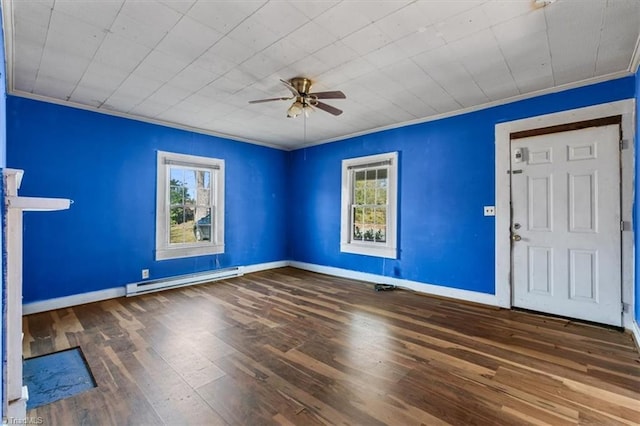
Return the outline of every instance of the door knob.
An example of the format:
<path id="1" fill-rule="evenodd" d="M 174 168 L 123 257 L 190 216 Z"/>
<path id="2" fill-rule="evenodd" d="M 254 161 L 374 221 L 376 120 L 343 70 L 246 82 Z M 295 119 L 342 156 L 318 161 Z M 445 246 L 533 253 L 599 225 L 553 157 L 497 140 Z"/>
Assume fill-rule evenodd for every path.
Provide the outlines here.
<path id="1" fill-rule="evenodd" d="M 512 240 L 515 241 L 520 241 L 522 239 L 520 235 L 516 234 L 513 234 L 512 236 Z"/>

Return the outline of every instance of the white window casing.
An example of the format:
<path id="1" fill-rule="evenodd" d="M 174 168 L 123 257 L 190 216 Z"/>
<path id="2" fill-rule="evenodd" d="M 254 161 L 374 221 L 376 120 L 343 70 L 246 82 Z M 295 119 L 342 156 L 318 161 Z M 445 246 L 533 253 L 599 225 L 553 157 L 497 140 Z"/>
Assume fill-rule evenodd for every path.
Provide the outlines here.
<path id="1" fill-rule="evenodd" d="M 224 201 L 225 161 L 220 159 L 158 151 L 157 158 L 156 241 L 155 260 L 161 260 L 224 253 Z M 181 231 L 190 238 L 177 241 L 171 235 L 173 225 L 169 224 L 171 212 L 171 173 L 179 173 L 184 170 L 185 176 L 191 172 L 208 178 L 208 187 L 196 187 L 195 194 L 195 202 L 191 198 L 188 205 L 186 200 L 187 194 L 183 199 L 183 205 L 191 210 L 203 209 L 208 212 L 209 224 L 201 225 L 209 230 L 205 238 L 201 237 L 201 229 L 198 225 L 198 217 L 192 212 L 193 218 L 189 221 L 184 221 Z M 185 188 L 185 194 L 189 192 Z M 190 233 L 194 234 L 192 238 Z"/>
<path id="2" fill-rule="evenodd" d="M 341 252 L 397 259 L 397 198 L 398 152 L 387 153 L 342 160 L 341 222 L 340 252 Z M 378 176 L 379 172 L 387 175 L 386 199 L 386 205 L 382 204 L 371 205 L 361 204 L 356 204 L 354 184 L 356 172 L 363 172 Z M 386 223 L 379 227 L 385 230 L 380 241 L 377 233 L 373 241 L 371 234 L 368 241 L 363 238 L 357 239 L 354 235 L 354 211 L 359 208 L 373 210 L 375 217 L 377 211 L 385 212 L 382 216 L 386 218 Z"/>

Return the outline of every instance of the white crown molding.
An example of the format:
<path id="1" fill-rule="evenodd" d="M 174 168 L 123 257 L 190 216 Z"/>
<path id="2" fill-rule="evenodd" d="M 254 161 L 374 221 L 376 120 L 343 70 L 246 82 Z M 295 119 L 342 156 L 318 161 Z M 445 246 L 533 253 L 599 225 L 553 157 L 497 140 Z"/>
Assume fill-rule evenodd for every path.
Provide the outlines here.
<path id="1" fill-rule="evenodd" d="M 222 138 L 239 142 L 262 146 L 285 151 L 290 150 L 281 146 L 247 139 L 219 132 L 216 132 L 204 129 L 146 117 L 139 116 L 131 114 L 85 105 L 70 101 L 65 101 L 49 97 L 10 89 L 7 93 L 13 96 L 20 97 L 63 106 L 117 117 L 176 129 L 211 136 Z"/>
<path id="2" fill-rule="evenodd" d="M 435 115 L 427 117 L 390 125 L 379 127 L 334 138 L 305 144 L 297 146 L 292 150 L 310 147 L 323 144 L 340 141 L 356 137 L 398 128 L 435 121 L 469 113 L 524 100 L 577 88 L 608 81 L 632 75 L 631 71 L 621 71 L 601 76 L 592 78 L 536 91 L 482 104 L 475 106 Z"/>
<path id="3" fill-rule="evenodd" d="M 286 147 L 280 145 L 267 143 L 243 138 L 237 136 L 170 122 L 84 105 L 70 101 L 65 101 L 44 96 L 15 90 L 10 86 L 7 93 L 13 96 L 25 98 L 113 116 L 201 134 L 267 147 L 284 151 L 291 151 L 343 140 L 403 127 L 430 122 L 465 114 L 528 99 L 603 82 L 633 75 L 630 71 L 622 71 L 598 77 L 558 86 L 483 104 L 423 118 L 370 129 L 333 138 L 310 143 Z"/>
<path id="4" fill-rule="evenodd" d="M 640 63 L 640 35 L 639 35 L 633 52 L 631 58 L 630 62 L 629 69 L 630 72 L 635 74 L 638 70 Z"/>

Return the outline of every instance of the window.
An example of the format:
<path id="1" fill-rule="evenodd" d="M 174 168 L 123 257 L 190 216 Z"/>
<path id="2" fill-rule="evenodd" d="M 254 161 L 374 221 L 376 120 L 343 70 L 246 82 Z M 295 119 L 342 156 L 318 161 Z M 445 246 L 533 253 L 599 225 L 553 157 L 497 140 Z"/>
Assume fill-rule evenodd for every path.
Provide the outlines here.
<path id="1" fill-rule="evenodd" d="M 397 152 L 343 160 L 342 163 L 341 251 L 351 253 L 390 258 L 397 258 L 396 239 L 397 195 Z"/>
<path id="2" fill-rule="evenodd" d="M 158 151 L 157 162 L 156 256 L 156 260 L 205 255 L 224 252 L 224 160 L 171 153 Z"/>

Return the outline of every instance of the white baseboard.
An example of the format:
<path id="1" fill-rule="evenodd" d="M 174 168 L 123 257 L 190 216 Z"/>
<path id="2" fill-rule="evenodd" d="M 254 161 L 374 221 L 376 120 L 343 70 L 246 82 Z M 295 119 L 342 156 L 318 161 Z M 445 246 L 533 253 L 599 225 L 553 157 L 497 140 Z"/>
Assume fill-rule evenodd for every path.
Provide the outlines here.
<path id="1" fill-rule="evenodd" d="M 126 290 L 126 285 L 124 286 L 61 297 L 40 301 L 23 304 L 23 315 L 27 315 L 89 303 L 125 296 Z M 243 271 L 245 274 L 255 272 L 289 266 L 290 261 L 276 261 L 264 263 L 243 266 Z"/>
<path id="2" fill-rule="evenodd" d="M 277 261 L 264 263 L 245 266 L 243 268 L 243 272 L 246 274 L 266 270 L 279 268 L 286 267 L 290 265 L 290 261 L 286 260 L 282 261 Z"/>
<path id="3" fill-rule="evenodd" d="M 396 278 L 332 267 L 294 261 L 288 263 L 292 267 L 339 277 L 365 281 L 375 283 L 388 284 L 426 294 L 444 297 L 482 304 L 493 306 L 499 306 L 498 298 L 495 295 L 454 288 Z"/>
<path id="4" fill-rule="evenodd" d="M 118 287 L 79 294 L 61 297 L 23 304 L 23 315 L 38 313 L 58 309 L 99 301 L 114 298 L 125 296 L 125 286 L 122 287 Z"/>

